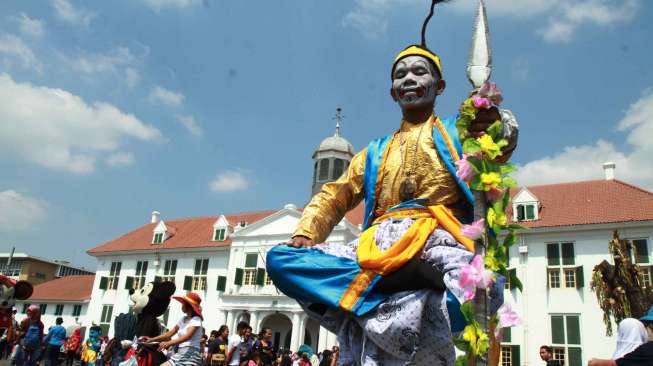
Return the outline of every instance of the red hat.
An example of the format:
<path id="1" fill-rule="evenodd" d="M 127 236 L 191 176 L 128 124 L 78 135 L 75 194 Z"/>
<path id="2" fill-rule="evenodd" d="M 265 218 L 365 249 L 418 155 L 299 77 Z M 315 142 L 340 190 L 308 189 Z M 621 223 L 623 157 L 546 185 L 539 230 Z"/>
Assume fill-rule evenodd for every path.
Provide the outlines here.
<path id="1" fill-rule="evenodd" d="M 188 292 L 185 296 L 181 297 L 182 296 L 175 296 L 172 298 L 182 303 L 185 303 L 191 306 L 196 315 L 200 317 L 203 320 L 200 303 L 201 303 L 201 299 L 199 295 L 193 292 Z"/>

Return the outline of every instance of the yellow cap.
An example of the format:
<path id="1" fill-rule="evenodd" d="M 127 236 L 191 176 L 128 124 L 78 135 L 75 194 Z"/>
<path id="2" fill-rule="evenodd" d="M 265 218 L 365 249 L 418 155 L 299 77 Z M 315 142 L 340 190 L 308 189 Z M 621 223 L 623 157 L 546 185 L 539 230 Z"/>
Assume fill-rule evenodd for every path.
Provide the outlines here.
<path id="1" fill-rule="evenodd" d="M 397 62 L 406 57 L 411 56 L 421 56 L 426 58 L 432 62 L 442 77 L 442 68 L 439 56 L 429 50 L 416 45 L 412 45 L 403 50 L 396 56 L 392 69 L 393 73 Z"/>

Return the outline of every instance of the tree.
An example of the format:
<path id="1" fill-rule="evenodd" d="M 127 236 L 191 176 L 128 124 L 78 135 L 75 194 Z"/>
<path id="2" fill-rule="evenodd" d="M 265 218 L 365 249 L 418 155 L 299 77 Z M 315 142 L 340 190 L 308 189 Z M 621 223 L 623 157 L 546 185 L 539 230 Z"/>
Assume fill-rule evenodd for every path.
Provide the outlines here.
<path id="1" fill-rule="evenodd" d="M 634 249 L 632 243 L 628 240 L 620 239 L 616 229 L 613 234 L 613 238 L 609 243 L 608 249 L 613 259 L 614 265 L 605 260 L 593 268 L 592 274 L 591 289 L 595 292 L 599 305 L 603 311 L 603 319 L 606 326 L 606 332 L 608 336 L 612 335 L 612 320 L 618 323 L 625 318 L 638 318 L 645 315 L 653 302 L 653 288 L 644 286 L 641 270 L 637 265 L 632 263 L 631 254 Z"/>

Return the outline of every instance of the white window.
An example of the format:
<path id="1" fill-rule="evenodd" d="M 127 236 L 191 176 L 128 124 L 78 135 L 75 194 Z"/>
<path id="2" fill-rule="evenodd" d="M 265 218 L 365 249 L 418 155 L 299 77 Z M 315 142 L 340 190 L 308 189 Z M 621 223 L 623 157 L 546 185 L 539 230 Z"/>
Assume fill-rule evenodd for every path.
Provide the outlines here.
<path id="1" fill-rule="evenodd" d="M 146 277 L 148 266 L 148 261 L 137 261 L 136 269 L 133 286 L 132 288 L 137 289 L 143 288 L 146 282 Z"/>
<path id="2" fill-rule="evenodd" d="M 575 262 L 574 243 L 570 242 L 564 242 L 560 243 L 547 243 L 547 278 L 548 288 L 582 288 L 584 284 L 583 266 L 576 266 Z"/>
<path id="3" fill-rule="evenodd" d="M 114 289 L 114 290 L 118 288 L 118 285 L 121 268 L 121 262 L 112 262 L 111 265 L 109 274 L 108 278 L 108 282 L 106 288 L 109 289 Z"/>
<path id="4" fill-rule="evenodd" d="M 158 244 L 162 243 L 164 238 L 164 233 L 162 232 L 158 232 L 160 233 L 155 233 L 153 239 L 152 243 L 154 244 Z"/>
<path id="5" fill-rule="evenodd" d="M 55 316 L 59 316 L 63 315 L 64 305 L 62 304 L 57 304 L 55 308 L 55 312 L 54 314 Z"/>
<path id="6" fill-rule="evenodd" d="M 214 234 L 214 241 L 224 241 L 226 237 L 226 228 L 216 228 Z"/>
<path id="7" fill-rule="evenodd" d="M 256 284 L 256 278 L 258 258 L 258 253 L 247 253 L 245 259 L 243 285 L 247 286 Z"/>
<path id="8" fill-rule="evenodd" d="M 197 291 L 202 291 L 206 290 L 207 275 L 209 259 L 196 259 L 195 261 L 194 274 L 192 280 L 192 290 Z"/>
<path id="9" fill-rule="evenodd" d="M 536 219 L 536 204 L 532 203 L 527 203 L 529 204 L 520 204 L 516 206 L 517 212 L 517 221 L 531 221 Z"/>
<path id="10" fill-rule="evenodd" d="M 629 241 L 633 245 L 628 247 L 629 254 L 631 261 L 639 267 L 639 271 L 642 278 L 642 285 L 645 287 L 652 287 L 652 270 L 653 268 L 650 264 L 650 254 L 647 239 L 633 239 Z"/>
<path id="11" fill-rule="evenodd" d="M 112 321 L 113 305 L 103 305 L 102 312 L 100 320 L 100 326 L 102 329 L 102 333 L 105 337 L 107 335 Z"/>
<path id="12" fill-rule="evenodd" d="M 74 305 L 73 307 L 72 316 L 75 317 L 79 317 L 81 314 L 82 306 L 80 305 Z"/>
<path id="13" fill-rule="evenodd" d="M 580 326 L 580 315 L 555 314 L 557 315 L 551 315 L 551 329 L 553 354 L 554 358 L 564 362 L 564 366 L 582 366 L 582 354 Z"/>
<path id="14" fill-rule="evenodd" d="M 166 260 L 164 265 L 164 269 L 162 279 L 162 281 L 167 281 L 175 283 L 175 279 L 177 266 L 178 261 L 176 259 L 174 260 Z"/>

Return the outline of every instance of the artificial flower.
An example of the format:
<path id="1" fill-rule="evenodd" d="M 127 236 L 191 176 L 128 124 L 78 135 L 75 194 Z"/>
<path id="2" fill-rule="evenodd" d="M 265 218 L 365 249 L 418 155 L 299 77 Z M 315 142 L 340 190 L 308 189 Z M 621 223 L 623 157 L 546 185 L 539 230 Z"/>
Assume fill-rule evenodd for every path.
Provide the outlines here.
<path id="1" fill-rule="evenodd" d="M 490 172 L 488 173 L 481 173 L 480 177 L 481 183 L 485 186 L 485 190 L 488 191 L 496 188 L 498 184 L 502 183 L 502 179 L 499 173 L 494 172 Z"/>
<path id="2" fill-rule="evenodd" d="M 492 227 L 496 225 L 503 226 L 507 225 L 507 218 L 504 212 L 497 212 L 491 208 L 489 208 L 487 214 L 487 221 L 489 226 Z"/>
<path id="3" fill-rule="evenodd" d="M 463 225 L 460 230 L 462 235 L 471 239 L 475 240 L 481 237 L 485 230 L 485 219 L 480 219 L 476 221 L 469 225 Z"/>
<path id="4" fill-rule="evenodd" d="M 455 162 L 456 168 L 457 168 L 456 173 L 459 178 L 468 183 L 476 174 L 472 166 L 466 158 L 470 155 L 464 154 L 462 159 Z"/>
<path id="5" fill-rule="evenodd" d="M 463 331 L 462 338 L 469 343 L 471 351 L 473 355 L 477 355 L 484 354 L 487 350 L 489 346 L 489 339 L 486 333 L 476 326 L 472 325 L 467 325 Z"/>
<path id="6" fill-rule="evenodd" d="M 472 97 L 472 101 L 475 108 L 480 109 L 488 109 L 492 107 L 492 103 L 490 99 L 486 97 L 477 96 L 473 96 L 475 97 Z"/>
<path id="7" fill-rule="evenodd" d="M 492 188 L 486 192 L 486 198 L 491 202 L 495 202 L 499 200 L 503 197 L 504 192 L 505 191 L 497 188 Z"/>
<path id="8" fill-rule="evenodd" d="M 464 296 L 465 300 L 470 300 L 474 298 L 476 288 L 486 288 L 491 285 L 493 278 L 493 273 L 484 267 L 484 260 L 482 256 L 476 255 L 469 264 L 462 267 L 460 273 L 459 285 L 464 289 Z"/>
<path id="9" fill-rule="evenodd" d="M 483 97 L 489 98 L 493 104 L 497 106 L 501 104 L 502 100 L 503 100 L 502 93 L 498 88 L 495 83 L 485 82 L 480 89 L 478 94 Z"/>
<path id="10" fill-rule="evenodd" d="M 505 303 L 497 310 L 497 315 L 499 319 L 498 324 L 495 328 L 495 336 L 500 339 L 502 328 L 517 326 L 521 324 L 521 320 L 516 312 L 512 308 L 511 303 Z"/>
<path id="11" fill-rule="evenodd" d="M 485 134 L 482 136 L 476 139 L 479 144 L 482 152 L 487 155 L 491 159 L 495 159 L 496 157 L 501 155 L 501 148 L 499 144 L 495 143 L 491 136 L 489 134 Z"/>

